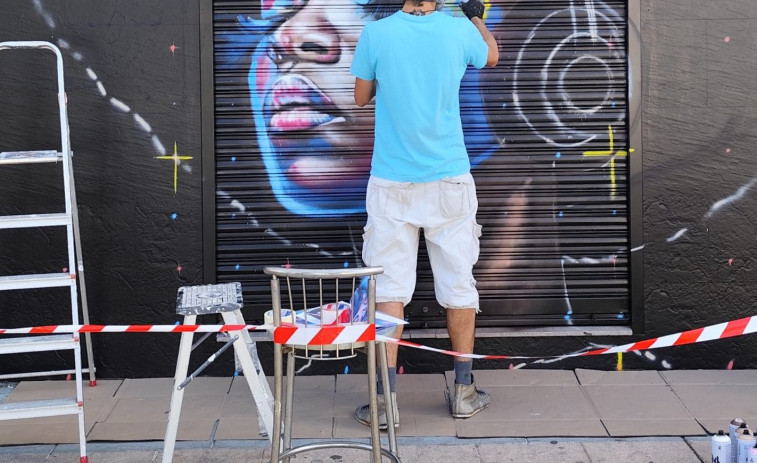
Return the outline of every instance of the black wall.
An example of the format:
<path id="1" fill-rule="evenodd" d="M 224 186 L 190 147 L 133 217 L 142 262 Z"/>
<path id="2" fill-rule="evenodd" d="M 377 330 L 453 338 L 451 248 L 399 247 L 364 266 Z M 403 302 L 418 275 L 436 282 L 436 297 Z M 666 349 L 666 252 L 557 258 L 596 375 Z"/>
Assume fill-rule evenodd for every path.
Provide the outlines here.
<path id="1" fill-rule="evenodd" d="M 59 45 L 63 52 L 91 322 L 102 324 L 171 324 L 178 320 L 174 311 L 176 288 L 213 280 L 213 275 L 202 275 L 202 178 L 200 154 L 201 111 L 213 111 L 200 105 L 200 0 L 73 2 L 41 0 L 37 2 L 11 2 L 0 19 L 0 40 L 48 40 Z M 644 258 L 644 334 L 633 337 L 539 337 L 478 339 L 476 352 L 517 355 L 559 355 L 598 345 L 615 345 L 754 315 L 755 264 L 757 164 L 753 148 L 757 135 L 757 4 L 752 0 L 642 0 L 641 9 L 642 68 L 630 70 L 642 75 L 642 97 L 643 176 L 643 202 Z M 58 147 L 58 136 L 54 88 L 54 61 L 49 53 L 4 51 L 0 53 L 0 151 Z M 106 334 L 93 336 L 98 377 L 171 376 L 178 346 L 178 335 Z M 624 368 L 757 368 L 757 350 L 752 337 L 624 355 Z M 33 168 L 14 166 L 0 169 L 0 211 L 4 214 L 39 212 L 62 197 L 54 166 Z M 62 266 L 64 237 L 53 232 L 0 232 L 0 275 L 26 270 L 30 262 L 39 262 L 51 272 Z M 66 322 L 66 294 L 4 293 L 0 295 L 0 327 L 15 327 Z M 403 349 L 399 360 L 406 373 L 448 369 L 452 361 L 439 355 Z M 5 356 L 0 373 L 58 368 L 57 356 Z M 615 355 L 525 364 L 535 368 L 616 368 Z M 155 158 L 173 154 L 175 142 L 180 156 L 193 156 L 179 166 L 175 193 L 173 161 Z M 230 356 L 219 361 L 212 373 L 231 374 Z M 478 362 L 480 368 L 508 368 L 511 362 Z M 447 340 L 422 340 L 424 344 L 448 348 Z"/>

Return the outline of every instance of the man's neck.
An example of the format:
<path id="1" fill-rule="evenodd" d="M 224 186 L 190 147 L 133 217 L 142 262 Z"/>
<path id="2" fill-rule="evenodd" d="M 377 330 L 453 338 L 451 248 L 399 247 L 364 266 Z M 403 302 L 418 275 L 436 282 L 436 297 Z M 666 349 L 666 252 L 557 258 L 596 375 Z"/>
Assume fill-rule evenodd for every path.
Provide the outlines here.
<path id="1" fill-rule="evenodd" d="M 405 2 L 402 9 L 403 12 L 417 16 L 424 16 L 436 11 L 436 1 L 423 1 L 418 7 L 411 2 Z"/>

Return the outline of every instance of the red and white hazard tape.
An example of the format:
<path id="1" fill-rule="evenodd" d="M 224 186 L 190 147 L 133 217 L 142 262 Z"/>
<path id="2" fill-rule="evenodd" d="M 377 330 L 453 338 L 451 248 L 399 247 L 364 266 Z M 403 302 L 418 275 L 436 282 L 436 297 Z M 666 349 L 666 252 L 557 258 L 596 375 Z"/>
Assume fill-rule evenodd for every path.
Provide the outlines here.
<path id="1" fill-rule="evenodd" d="M 273 341 L 278 344 L 299 345 L 332 345 L 371 341 L 376 339 L 376 332 L 374 324 L 355 324 L 351 325 L 301 327 L 291 326 L 280 326 L 274 330 Z"/>
<path id="2" fill-rule="evenodd" d="M 174 333 L 193 332 L 204 333 L 236 331 L 246 330 L 250 331 L 259 330 L 269 330 L 274 327 L 267 325 L 183 325 L 179 324 L 175 325 L 90 325 L 59 325 L 41 326 L 26 328 L 0 329 L 0 335 L 7 334 L 53 334 L 76 333 Z"/>
<path id="3" fill-rule="evenodd" d="M 239 331 L 245 330 L 250 331 L 260 330 L 273 331 L 273 338 L 274 342 L 283 344 L 308 345 L 345 344 L 349 343 L 375 340 L 376 332 L 374 324 L 362 324 L 331 326 L 282 326 L 276 329 L 271 325 L 123 325 L 90 325 L 55 325 L 8 329 L 0 329 L 0 335 L 21 334 L 54 334 L 77 333 L 203 333 Z"/>
<path id="4" fill-rule="evenodd" d="M 441 353 L 446 355 L 477 359 L 524 359 L 565 358 L 630 352 L 697 343 L 740 336 L 757 332 L 757 315 L 740 319 L 708 326 L 674 334 L 653 338 L 619 346 L 599 349 L 573 354 L 549 356 L 517 356 L 495 355 L 467 354 L 425 346 L 418 344 L 379 335 L 376 340 L 390 342 L 409 347 Z"/>
<path id="5" fill-rule="evenodd" d="M 753 316 L 668 335 L 649 339 L 614 347 L 598 349 L 579 353 L 555 356 L 521 356 L 466 354 L 448 350 L 434 348 L 381 335 L 376 335 L 375 324 L 363 324 L 332 326 L 283 326 L 276 328 L 270 325 L 83 325 L 56 325 L 25 328 L 0 329 L 0 335 L 10 334 L 109 333 L 179 333 L 190 332 L 205 333 L 250 330 L 260 330 L 273 331 L 274 342 L 283 344 L 304 345 L 342 344 L 375 340 L 394 343 L 409 347 L 441 353 L 447 355 L 478 359 L 532 359 L 591 356 L 645 350 L 698 343 L 740 336 L 757 332 L 757 316 Z"/>

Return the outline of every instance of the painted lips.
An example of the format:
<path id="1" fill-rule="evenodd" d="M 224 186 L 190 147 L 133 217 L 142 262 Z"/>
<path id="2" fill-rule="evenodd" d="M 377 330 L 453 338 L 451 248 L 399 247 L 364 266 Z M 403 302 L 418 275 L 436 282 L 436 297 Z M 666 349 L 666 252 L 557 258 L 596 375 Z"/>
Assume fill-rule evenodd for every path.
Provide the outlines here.
<path id="1" fill-rule="evenodd" d="M 309 79 L 300 75 L 286 75 L 277 79 L 273 84 L 265 103 L 266 112 L 270 115 L 269 124 L 271 131 L 285 132 L 311 129 L 326 124 L 344 121 L 333 101 L 324 93 Z"/>

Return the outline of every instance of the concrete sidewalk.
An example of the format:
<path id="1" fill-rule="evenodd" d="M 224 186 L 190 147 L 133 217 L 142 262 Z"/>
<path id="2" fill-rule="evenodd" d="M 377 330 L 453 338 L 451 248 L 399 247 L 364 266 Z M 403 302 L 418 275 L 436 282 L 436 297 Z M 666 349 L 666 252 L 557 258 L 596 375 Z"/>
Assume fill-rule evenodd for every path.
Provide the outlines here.
<path id="1" fill-rule="evenodd" d="M 451 418 L 445 396 L 453 381 L 452 374 L 398 375 L 400 457 L 403 462 L 601 462 L 709 462 L 709 434 L 728 429 L 729 420 L 741 416 L 753 428 L 757 414 L 757 370 L 636 371 L 556 370 L 483 370 L 475 372 L 478 386 L 489 391 L 494 399 L 491 407 L 466 421 Z M 159 462 L 172 385 L 172 378 L 101 380 L 96 388 L 85 388 L 85 407 L 89 462 Z M 259 436 L 255 406 L 243 378 L 199 377 L 187 387 L 174 462 L 268 461 L 267 441 Z M 298 440 L 367 440 L 369 429 L 354 422 L 353 410 L 367 398 L 366 376 L 353 375 L 301 376 L 296 380 L 294 437 Z M 78 440 L 74 416 L 0 422 L 0 462 L 78 462 Z M 64 397 L 74 390 L 72 381 L 23 381 L 2 400 L 6 402 Z M 364 452 L 338 449 L 297 456 L 298 462 L 358 462 L 370 459 Z"/>
<path id="2" fill-rule="evenodd" d="M 506 462 L 525 463 L 710 463 L 710 445 L 708 437 L 684 438 L 679 437 L 616 439 L 605 438 L 583 439 L 470 439 L 425 437 L 427 438 L 400 438 L 399 452 L 402 463 L 502 463 Z M 270 455 L 266 443 L 261 441 L 223 441 L 212 446 L 207 442 L 183 442 L 178 445 L 173 458 L 174 463 L 268 463 Z M 159 463 L 162 457 L 161 442 L 142 442 L 138 443 L 93 443 L 88 446 L 89 462 L 94 463 Z M 0 447 L 0 463 L 79 462 L 78 444 Z M 370 462 L 368 453 L 355 450 L 334 449 L 302 454 L 291 460 L 297 463 L 337 463 Z"/>

